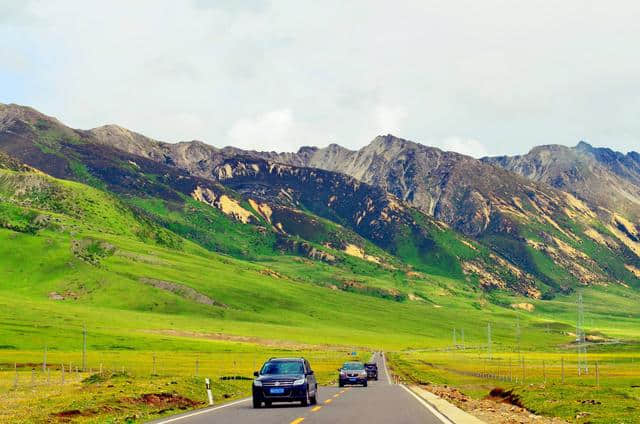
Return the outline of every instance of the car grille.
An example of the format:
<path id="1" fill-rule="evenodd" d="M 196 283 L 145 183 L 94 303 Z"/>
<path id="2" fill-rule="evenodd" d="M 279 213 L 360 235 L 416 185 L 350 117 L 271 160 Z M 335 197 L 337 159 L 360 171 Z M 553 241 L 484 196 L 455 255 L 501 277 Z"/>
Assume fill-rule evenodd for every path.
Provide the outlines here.
<path id="1" fill-rule="evenodd" d="M 263 386 L 268 387 L 274 387 L 278 386 L 282 387 L 286 386 L 290 386 L 293 384 L 294 380 L 279 380 L 275 381 L 263 382 Z"/>
<path id="2" fill-rule="evenodd" d="M 359 377 L 359 373 L 347 373 L 347 376 L 352 378 L 355 377 Z"/>

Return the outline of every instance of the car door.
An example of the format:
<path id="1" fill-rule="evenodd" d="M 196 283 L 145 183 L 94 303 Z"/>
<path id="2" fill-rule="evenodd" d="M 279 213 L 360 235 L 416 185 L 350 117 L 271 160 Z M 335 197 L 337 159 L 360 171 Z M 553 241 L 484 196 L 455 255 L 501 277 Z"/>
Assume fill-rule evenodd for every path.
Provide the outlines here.
<path id="1" fill-rule="evenodd" d="M 315 375 L 312 370 L 308 361 L 306 359 L 305 362 L 305 366 L 306 370 L 305 370 L 307 377 L 308 387 L 312 388 L 314 393 L 314 395 L 317 389 L 317 384 L 316 380 Z"/>

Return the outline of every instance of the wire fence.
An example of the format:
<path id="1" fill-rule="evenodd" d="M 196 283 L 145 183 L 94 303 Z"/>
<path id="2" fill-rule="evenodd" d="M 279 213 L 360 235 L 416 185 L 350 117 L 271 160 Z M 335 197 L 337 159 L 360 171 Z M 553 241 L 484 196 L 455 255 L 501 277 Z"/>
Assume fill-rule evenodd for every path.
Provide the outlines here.
<path id="1" fill-rule="evenodd" d="M 60 352 L 16 352 L 9 355 L 0 355 L 0 393 L 51 385 L 61 386 L 76 383 L 92 376 L 104 376 L 116 374 L 125 374 L 129 377 L 137 379 L 184 378 L 209 378 L 213 380 L 252 380 L 254 371 L 258 370 L 269 357 L 278 356 L 304 356 L 312 365 L 319 377 L 326 381 L 331 380 L 336 373 L 337 367 L 352 356 L 350 350 L 338 351 L 333 350 L 321 351 L 274 351 L 268 353 L 256 352 L 146 352 L 90 352 L 84 359 L 76 353 Z M 370 353 L 364 353 L 362 357 L 367 358 Z"/>
<path id="2" fill-rule="evenodd" d="M 618 354 L 590 354 L 586 363 L 573 352 L 543 353 L 530 352 L 524 353 L 498 353 L 490 357 L 484 352 L 418 352 L 402 353 L 402 357 L 410 361 L 403 369 L 405 375 L 416 380 L 421 380 L 420 370 L 448 373 L 462 377 L 475 378 L 496 383 L 509 383 L 514 385 L 541 384 L 592 386 L 596 388 L 603 386 L 614 386 L 624 384 L 640 384 L 640 362 L 638 357 L 632 354 L 627 356 Z M 411 366 L 417 367 L 417 372 L 408 371 Z"/>

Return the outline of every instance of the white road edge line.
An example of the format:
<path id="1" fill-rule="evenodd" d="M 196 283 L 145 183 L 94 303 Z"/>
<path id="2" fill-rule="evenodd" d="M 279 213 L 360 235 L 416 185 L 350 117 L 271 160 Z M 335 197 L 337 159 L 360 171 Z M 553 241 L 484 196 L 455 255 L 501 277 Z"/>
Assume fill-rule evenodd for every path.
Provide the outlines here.
<path id="1" fill-rule="evenodd" d="M 387 379 L 389 385 L 393 385 L 392 384 L 391 378 L 386 364 L 386 356 L 385 352 L 382 352 L 381 356 L 382 356 L 383 365 L 384 369 Z"/>
<path id="2" fill-rule="evenodd" d="M 456 424 L 441 413 L 435 408 L 411 390 L 401 383 L 400 386 L 404 389 L 411 395 L 426 408 L 444 424 Z"/>
<path id="3" fill-rule="evenodd" d="M 184 419 L 203 414 L 213 412 L 218 410 L 245 402 L 247 402 L 253 398 L 249 397 L 244 399 L 243 399 L 229 403 L 216 407 L 202 410 L 198 411 L 185 415 L 173 418 L 170 418 L 164 421 L 157 422 L 156 424 L 165 424 L 175 422 Z"/>

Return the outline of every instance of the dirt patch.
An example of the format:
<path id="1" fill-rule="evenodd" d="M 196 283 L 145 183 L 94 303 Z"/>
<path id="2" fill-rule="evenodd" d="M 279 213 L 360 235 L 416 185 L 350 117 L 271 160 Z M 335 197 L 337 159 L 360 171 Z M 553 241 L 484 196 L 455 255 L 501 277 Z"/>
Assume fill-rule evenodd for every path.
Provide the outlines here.
<path id="1" fill-rule="evenodd" d="M 557 418 L 541 416 L 535 414 L 523 407 L 521 401 L 517 395 L 499 388 L 493 389 L 486 398 L 478 400 L 472 398 L 464 394 L 457 389 L 446 386 L 439 386 L 427 385 L 421 387 L 448 401 L 461 409 L 475 416 L 486 423 L 497 424 L 528 424 L 532 423 L 545 424 L 568 424 L 564 420 Z"/>
<path id="2" fill-rule="evenodd" d="M 523 310 L 528 312 L 532 312 L 535 308 L 535 306 L 533 304 L 529 303 L 519 303 L 515 304 L 511 304 L 510 306 L 514 309 L 518 309 Z"/>
<path id="3" fill-rule="evenodd" d="M 65 299 L 64 296 L 63 296 L 56 292 L 50 292 L 48 295 L 49 299 L 54 300 L 63 300 Z"/>
<path id="4" fill-rule="evenodd" d="M 214 207 L 218 209 L 223 213 L 243 223 L 250 223 L 258 221 L 254 215 L 249 211 L 243 208 L 238 201 L 224 194 L 219 196 L 209 188 L 197 186 L 191 195 L 196 200 Z"/>
<path id="5" fill-rule="evenodd" d="M 194 289 L 185 285 L 173 282 L 165 281 L 142 277 L 144 278 L 140 278 L 140 282 L 154 287 L 163 290 L 171 292 L 189 300 L 205 305 L 216 306 L 224 308 L 228 308 L 228 306 L 205 295 L 200 293 Z"/>
<path id="6" fill-rule="evenodd" d="M 81 416 L 82 412 L 81 411 L 76 409 L 77 410 L 70 410 L 64 411 L 57 413 L 51 414 L 55 417 L 60 418 L 67 418 Z"/>
<path id="7" fill-rule="evenodd" d="M 183 409 L 192 408 L 203 404 L 203 402 L 197 401 L 172 393 L 152 393 L 150 394 L 144 394 L 136 398 L 127 398 L 121 399 L 121 403 L 126 403 L 138 405 L 147 405 L 155 408 L 168 409 Z"/>
<path id="8" fill-rule="evenodd" d="M 117 250 L 115 246 L 107 242 L 90 238 L 85 238 L 80 240 L 74 239 L 71 242 L 71 250 L 75 257 L 95 266 L 100 265 L 101 260 L 114 254 Z"/>
<path id="9" fill-rule="evenodd" d="M 485 399 L 517 406 L 521 408 L 525 408 L 520 398 L 517 394 L 514 394 L 512 390 L 505 390 L 501 388 L 493 388 Z"/>
<path id="10" fill-rule="evenodd" d="M 382 263 L 378 257 L 366 254 L 363 248 L 353 244 L 347 244 L 343 252 L 349 255 L 378 264 Z"/>
<path id="11" fill-rule="evenodd" d="M 218 333 L 201 333 L 185 331 L 181 331 L 166 329 L 168 330 L 148 330 L 144 332 L 156 334 L 161 334 L 180 337 L 185 337 L 202 339 L 230 341 L 257 344 L 268 346 L 273 346 L 281 348 L 287 348 L 301 350 L 317 347 L 316 345 L 309 345 L 277 340 L 254 337 L 242 336 Z"/>
<path id="12" fill-rule="evenodd" d="M 273 270 L 268 268 L 264 268 L 258 272 L 262 275 L 268 276 L 279 279 L 283 279 L 288 280 L 288 278 L 281 274 Z"/>

